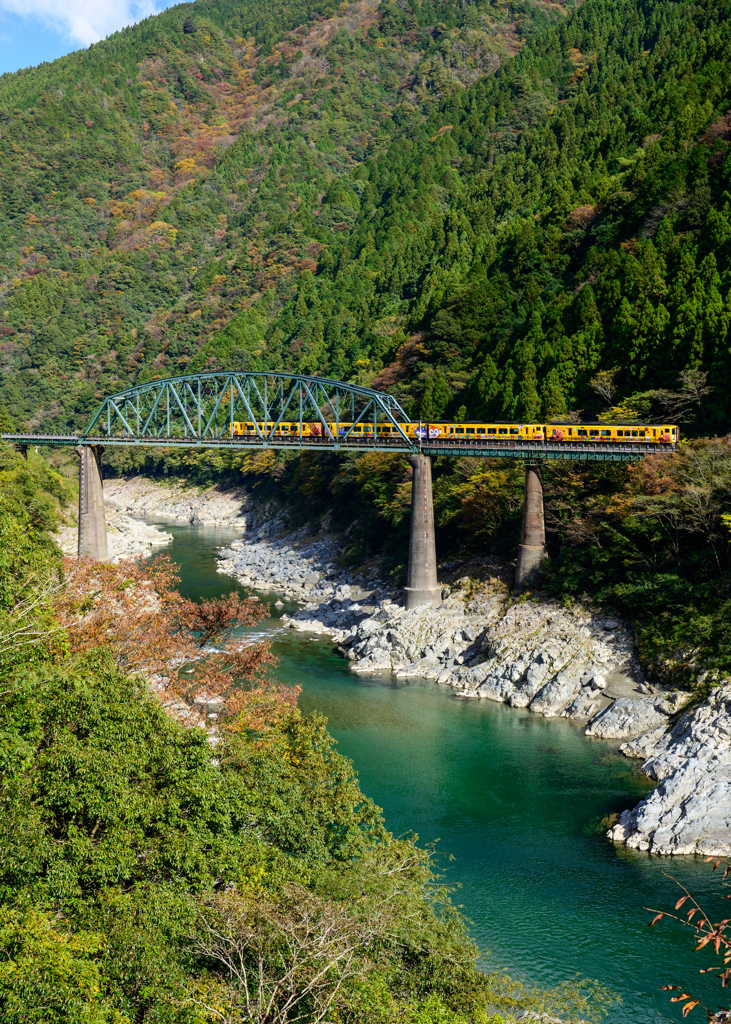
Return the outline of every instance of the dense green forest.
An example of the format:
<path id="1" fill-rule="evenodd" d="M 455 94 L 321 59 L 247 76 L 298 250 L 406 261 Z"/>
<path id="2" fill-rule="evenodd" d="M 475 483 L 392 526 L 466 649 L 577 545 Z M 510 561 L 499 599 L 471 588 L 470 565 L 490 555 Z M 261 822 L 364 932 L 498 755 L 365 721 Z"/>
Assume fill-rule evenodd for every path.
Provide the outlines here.
<path id="1" fill-rule="evenodd" d="M 201 0 L 181 5 L 57 62 L 0 78 L 0 419 L 4 428 L 81 428 L 102 396 L 131 384 L 206 367 L 299 370 L 381 387 L 420 417 L 673 418 L 689 438 L 677 455 L 652 457 L 637 467 L 554 464 L 544 471 L 550 558 L 541 584 L 566 601 L 586 593 L 621 610 L 636 626 L 645 662 L 659 678 L 706 685 L 731 669 L 731 443 L 729 439 L 731 268 L 731 0 L 586 0 L 582 5 L 541 0 L 358 0 L 340 3 Z M 476 952 L 429 855 L 390 834 L 317 717 L 304 718 L 266 676 L 267 652 L 223 717 L 215 750 L 202 729 L 185 729 L 148 690 L 131 649 L 150 657 L 156 639 L 134 595 L 152 586 L 174 636 L 204 613 L 178 604 L 163 568 L 80 569 L 63 562 L 49 535 L 69 498 L 66 481 L 32 453 L 28 463 L 2 445 L 0 452 L 0 794 L 0 1015 L 5 1022 L 197 1024 L 218 1020 L 417 1024 L 497 1024 L 522 1007 L 593 1020 L 584 988 L 541 994 L 475 969 Z M 107 469 L 240 482 L 317 528 L 325 515 L 347 538 L 344 565 L 377 559 L 396 582 L 403 578 L 410 493 L 408 465 L 401 456 L 134 451 L 109 455 Z M 440 554 L 506 568 L 515 549 L 521 510 L 521 471 L 503 461 L 437 460 L 435 498 Z"/>
<path id="2" fill-rule="evenodd" d="M 584 982 L 544 993 L 475 969 L 476 952 L 427 852 L 386 832 L 379 810 L 361 793 L 351 763 L 338 754 L 320 716 L 302 717 L 289 697 L 260 674 L 250 673 L 237 704 L 229 700 L 215 750 L 202 728 L 184 728 L 132 664 L 128 637 L 143 647 L 151 631 L 164 640 L 159 623 L 167 608 L 182 614 L 169 633 L 170 652 L 181 642 L 180 622 L 191 613 L 197 630 L 211 609 L 179 598 L 163 568 L 65 564 L 49 536 L 68 497 L 67 483 L 35 455 L 27 462 L 3 444 L 0 451 L 0 668 L 3 684 L 0 725 L 0 1015 L 6 1024 L 164 1024 L 279 1024 L 328 1020 L 374 1024 L 502 1024 L 522 1007 L 593 1019 L 607 996 Z"/>
<path id="3" fill-rule="evenodd" d="M 227 1 L 180 6 L 62 60 L 0 79 L 0 198 L 4 215 L 0 229 L 0 322 L 3 380 L 0 398 L 15 422 L 60 429 L 82 424 L 102 393 L 218 359 L 206 347 L 237 316 L 232 360 L 243 362 L 237 347 L 261 348 L 273 323 L 339 241 L 350 237 L 358 216 L 356 194 L 346 182 L 400 133 L 411 133 L 448 95 L 491 73 L 531 36 L 562 16 L 563 8 L 550 2 L 487 3 L 464 7 L 437 0 L 410 9 L 363 0 L 334 9 L 309 4 L 278 6 Z M 268 343 L 273 361 L 285 358 L 286 367 L 315 364 L 306 356 Z"/>
<path id="4" fill-rule="evenodd" d="M 343 4 L 338 10 L 290 7 L 282 20 L 266 7 L 232 3 L 183 5 L 64 60 L 0 80 L 4 146 L 0 174 L 3 208 L 3 400 L 14 422 L 58 428 L 81 425 L 100 395 L 129 383 L 205 366 L 292 369 L 350 379 L 394 390 L 409 411 L 423 415 L 558 416 L 603 407 L 589 383 L 598 371 L 615 372 L 613 402 L 625 412 L 660 414 L 651 393 L 676 387 L 683 370 L 707 371 L 714 386 L 703 407 L 703 430 L 725 431 L 728 410 L 729 212 L 727 192 L 730 29 L 726 0 L 696 5 L 644 0 L 588 0 L 565 21 L 559 5 Z"/>

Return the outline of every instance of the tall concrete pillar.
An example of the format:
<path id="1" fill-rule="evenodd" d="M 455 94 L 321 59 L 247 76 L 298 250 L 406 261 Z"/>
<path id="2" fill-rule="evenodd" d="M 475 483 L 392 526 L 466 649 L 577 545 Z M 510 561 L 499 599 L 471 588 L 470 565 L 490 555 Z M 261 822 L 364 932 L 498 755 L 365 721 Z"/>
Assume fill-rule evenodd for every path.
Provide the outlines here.
<path id="1" fill-rule="evenodd" d="M 104 449 L 102 445 L 83 445 L 74 449 L 80 458 L 78 537 L 78 557 L 89 557 L 98 561 L 106 561 L 108 556 L 101 464 L 101 459 Z"/>
<path id="2" fill-rule="evenodd" d="M 429 456 L 415 455 L 409 457 L 413 470 L 408 578 L 405 594 L 406 609 L 429 605 L 436 606 L 441 603 L 441 589 L 437 583 L 436 555 L 432 490 L 431 460 Z"/>
<path id="3" fill-rule="evenodd" d="M 542 479 L 539 465 L 527 463 L 525 469 L 524 504 L 523 508 L 522 537 L 518 550 L 515 580 L 516 589 L 520 589 L 524 583 L 536 581 L 539 568 L 546 555 Z"/>

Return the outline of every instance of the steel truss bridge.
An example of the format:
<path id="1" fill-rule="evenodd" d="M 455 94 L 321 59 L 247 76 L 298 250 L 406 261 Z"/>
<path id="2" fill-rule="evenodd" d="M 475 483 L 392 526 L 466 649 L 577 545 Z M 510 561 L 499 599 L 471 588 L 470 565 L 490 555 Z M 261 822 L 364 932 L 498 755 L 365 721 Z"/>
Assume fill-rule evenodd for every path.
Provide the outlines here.
<path id="1" fill-rule="evenodd" d="M 284 373 L 254 372 L 210 372 L 156 380 L 106 397 L 82 434 L 1 434 L 3 439 L 19 445 L 62 446 L 76 447 L 81 445 L 183 447 L 341 451 L 386 451 L 439 456 L 499 457 L 526 460 L 634 461 L 658 449 L 659 445 L 635 443 L 578 443 L 462 438 L 416 438 L 408 436 L 403 426 L 411 421 L 394 397 L 380 391 L 323 378 Z M 235 435 L 234 422 L 253 422 L 255 431 L 249 435 Z M 305 425 L 320 424 L 320 436 L 304 435 Z M 393 428 L 388 437 L 378 435 L 379 426 Z"/>

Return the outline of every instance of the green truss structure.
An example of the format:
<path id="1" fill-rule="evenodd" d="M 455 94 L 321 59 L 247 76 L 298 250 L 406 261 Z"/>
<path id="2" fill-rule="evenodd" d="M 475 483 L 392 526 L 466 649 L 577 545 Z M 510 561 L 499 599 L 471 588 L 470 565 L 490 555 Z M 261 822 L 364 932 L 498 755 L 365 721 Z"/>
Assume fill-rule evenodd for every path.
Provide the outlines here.
<path id="1" fill-rule="evenodd" d="M 162 379 L 139 385 L 106 397 L 82 433 L 61 435 L 43 434 L 2 434 L 2 438 L 18 445 L 71 446 L 90 444 L 121 446 L 270 448 L 336 450 L 379 450 L 436 456 L 504 458 L 532 461 L 565 459 L 581 461 L 636 461 L 660 446 L 644 444 L 540 442 L 429 438 L 425 423 L 416 438 L 405 431 L 410 419 L 393 396 L 362 386 L 322 378 L 287 373 L 226 371 L 202 373 Z M 246 435 L 234 434 L 235 422 L 253 423 L 253 430 Z M 304 425 L 320 427 L 305 436 Z M 386 425 L 392 428 L 386 437 L 378 430 Z"/>

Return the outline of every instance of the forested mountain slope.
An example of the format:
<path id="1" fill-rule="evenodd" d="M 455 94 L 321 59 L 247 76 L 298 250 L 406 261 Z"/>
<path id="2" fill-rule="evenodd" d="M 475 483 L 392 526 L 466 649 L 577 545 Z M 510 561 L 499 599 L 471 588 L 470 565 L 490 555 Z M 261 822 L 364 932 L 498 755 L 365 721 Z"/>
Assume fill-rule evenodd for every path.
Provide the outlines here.
<path id="1" fill-rule="evenodd" d="M 138 381 L 184 371 L 234 315 L 253 306 L 251 325 L 237 324 L 236 337 L 255 350 L 302 278 L 308 281 L 329 248 L 350 235 L 358 216 L 357 192 L 364 179 L 345 185 L 372 156 L 385 152 L 396 134 L 411 134 L 446 97 L 491 73 L 530 37 L 566 13 L 554 0 L 486 0 L 470 6 L 435 0 L 409 4 L 360 0 L 334 7 L 310 1 L 287 4 L 200 0 L 174 8 L 69 58 L 0 79 L 0 194 L 4 216 L 0 228 L 0 335 L 2 396 L 15 422 L 59 428 L 81 424 L 100 395 Z"/>
<path id="2" fill-rule="evenodd" d="M 133 382 L 209 366 L 295 369 L 394 388 L 410 412 L 422 415 L 554 416 L 578 408 L 595 413 L 599 401 L 587 383 L 599 369 L 618 369 L 616 401 L 640 415 L 652 409 L 648 391 L 674 385 L 681 370 L 709 370 L 714 387 L 705 404 L 701 429 L 726 430 L 729 353 L 728 174 L 731 36 L 729 0 L 679 4 L 661 0 L 588 0 L 564 22 L 560 6 L 359 1 L 339 8 L 200 2 L 178 7 L 72 57 L 0 80 L 2 119 L 2 395 L 14 421 L 59 428 L 80 424 L 101 395 Z"/>
<path id="3" fill-rule="evenodd" d="M 729 171 L 731 11 L 726 0 L 697 5 L 633 0 L 588 0 L 568 22 L 540 36 L 494 76 L 450 96 L 425 121 L 338 186 L 349 187 L 359 214 L 351 230 L 321 254 L 317 278 L 302 277 L 297 293 L 263 332 L 266 343 L 250 341 L 252 329 L 267 313 L 263 302 L 239 316 L 208 350 L 225 362 L 268 367 L 287 363 L 339 377 L 361 361 L 380 386 L 396 386 L 409 408 L 426 418 L 458 412 L 520 418 L 559 415 L 579 406 L 591 412 L 597 397 L 586 385 L 597 370 L 619 368 L 619 399 L 674 383 L 683 369 L 710 370 L 714 390 L 708 404 L 706 428 L 727 429 L 729 374 Z"/>

